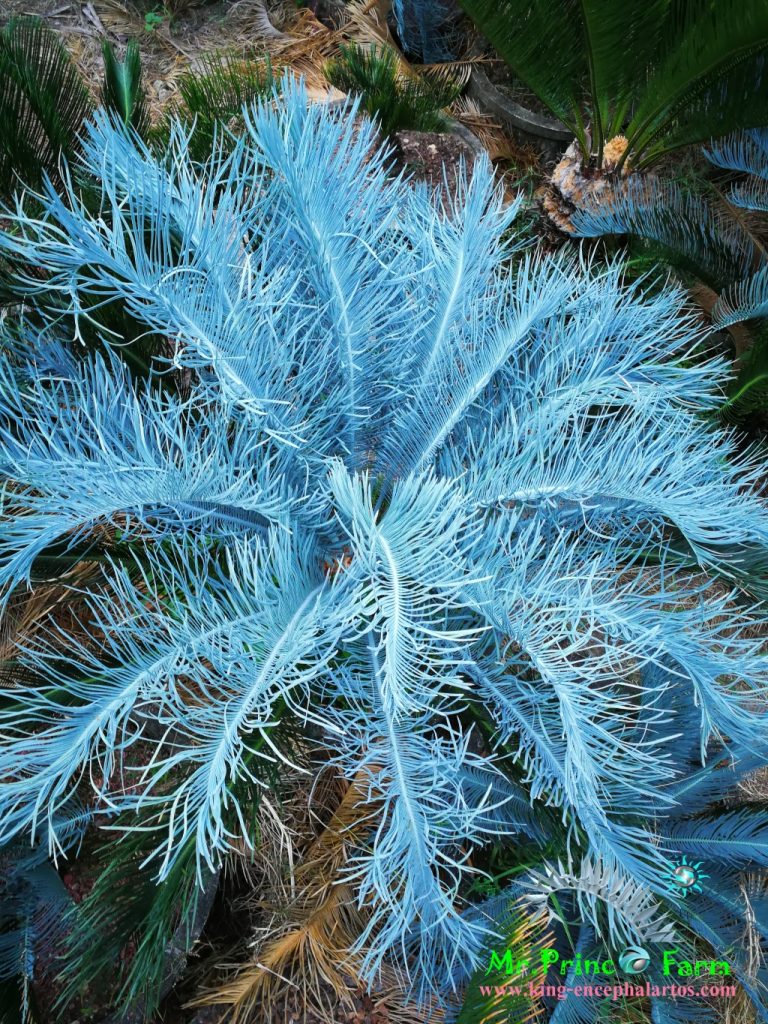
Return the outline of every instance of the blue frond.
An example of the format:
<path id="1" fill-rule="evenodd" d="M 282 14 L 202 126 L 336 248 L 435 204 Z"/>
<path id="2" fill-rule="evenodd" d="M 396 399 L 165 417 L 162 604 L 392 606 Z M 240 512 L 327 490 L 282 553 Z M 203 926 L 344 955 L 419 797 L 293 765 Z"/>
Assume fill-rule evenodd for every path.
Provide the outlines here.
<path id="1" fill-rule="evenodd" d="M 357 555 L 346 575 L 349 580 L 359 581 L 359 604 L 366 609 L 378 653 L 384 698 L 395 715 L 419 712 L 452 688 L 459 692 L 467 687 L 459 673 L 468 660 L 468 644 L 480 633 L 479 628 L 462 629 L 455 619 L 461 606 L 461 595 L 472 579 L 469 556 L 477 529 L 466 513 L 466 498 L 454 481 L 426 476 L 404 478 L 395 485 L 385 516 L 374 508 L 369 477 L 351 477 L 343 465 L 336 463 L 328 476 L 337 516 Z"/>
<path id="2" fill-rule="evenodd" d="M 720 865 L 710 859 L 707 863 L 711 873 L 701 900 L 696 908 L 703 918 L 711 922 L 731 944 L 731 948 L 737 949 L 741 946 L 745 932 L 745 921 L 748 925 L 748 929 L 764 946 L 768 947 L 768 898 L 763 890 L 764 880 L 755 872 L 751 877 L 733 873 L 726 864 Z"/>
<path id="3" fill-rule="evenodd" d="M 45 849 L 42 845 L 30 846 L 17 842 L 0 847 L 0 896 L 0 981 L 21 975 L 25 982 L 31 981 L 37 959 L 49 960 L 57 955 L 57 948 L 65 929 L 64 917 L 72 905 L 72 900 L 57 872 L 48 860 Z M 91 812 L 75 799 L 55 815 L 62 849 L 71 852 L 78 845 L 92 817 Z"/>
<path id="4" fill-rule="evenodd" d="M 768 316 L 768 265 L 752 275 L 725 288 L 712 309 L 713 326 L 723 328 L 742 321 L 754 318 Z"/>
<path id="5" fill-rule="evenodd" d="M 736 219 L 728 217 L 703 198 L 683 191 L 675 182 L 644 175 L 632 175 L 628 179 L 607 185 L 605 191 L 585 199 L 570 216 L 574 234 L 579 237 L 598 237 L 608 234 L 630 234 L 654 241 L 674 251 L 715 281 L 732 278 L 748 271 L 753 245 L 751 238 Z"/>
<path id="6" fill-rule="evenodd" d="M 651 999 L 651 1024 L 717 1024 L 721 1019 L 719 1009 L 714 1003 L 708 1002 L 704 998 L 698 999 L 694 996 L 678 998 L 659 996 Z M 662 992 L 665 985 L 669 985 L 670 979 L 662 975 L 653 977 L 653 981 Z"/>
<path id="7" fill-rule="evenodd" d="M 525 789 L 513 781 L 489 772 L 484 765 L 476 767 L 464 765 L 458 773 L 457 783 L 462 799 L 468 807 L 483 808 L 484 830 L 491 831 L 494 824 L 499 827 L 502 834 L 506 834 L 511 830 L 522 833 L 540 842 L 545 841 L 545 832 L 532 807 Z"/>
<path id="8" fill-rule="evenodd" d="M 456 23 L 461 19 L 461 11 L 453 0 L 394 0 L 392 7 L 396 22 L 399 41 L 406 54 L 418 58 L 424 63 L 437 63 L 457 59 L 457 48 L 464 48 Z"/>
<path id="9" fill-rule="evenodd" d="M 648 524 L 677 527 L 700 562 L 739 569 L 741 555 L 730 546 L 740 538 L 744 546 L 764 546 L 768 524 L 762 506 L 742 487 L 758 480 L 759 466 L 754 456 L 738 456 L 735 441 L 713 436 L 707 426 L 684 410 L 646 404 L 640 410 L 591 411 L 587 396 L 579 410 L 570 409 L 565 395 L 563 406 L 550 411 L 547 402 L 527 410 L 543 427 L 535 433 L 524 432 L 508 419 L 505 431 L 486 432 L 467 439 L 466 456 L 475 485 L 472 489 L 484 509 L 508 510 L 511 522 L 524 511 L 561 521 L 564 528 L 572 518 L 624 522 L 628 513 L 643 523 L 642 531 L 649 540 L 654 535 Z M 723 514 L 719 496 L 730 493 L 729 513 Z M 599 423 L 599 438 L 594 435 L 595 423 Z M 726 451 L 732 456 L 727 462 L 722 459 Z M 696 492 L 695 504 L 689 497 Z"/>
<path id="10" fill-rule="evenodd" d="M 600 1000 L 586 995 L 579 997 L 567 996 L 558 1002 L 551 1015 L 549 1024 L 594 1024 L 598 1019 Z M 589 957 L 596 937 L 594 927 L 586 922 L 580 927 L 576 943 L 573 950 L 574 962 L 578 953 L 584 959 Z M 564 985 L 571 991 L 579 980 L 573 963 L 564 980 Z"/>
<path id="11" fill-rule="evenodd" d="M 757 129 L 729 137 L 713 145 L 709 150 L 705 150 L 705 156 L 715 165 L 726 169 L 752 175 L 748 181 L 732 185 L 728 192 L 728 201 L 735 206 L 758 211 L 768 211 L 768 129 Z M 764 266 L 750 275 L 749 266 L 739 275 L 741 279 L 724 288 L 712 311 L 713 325 L 718 328 L 725 328 L 744 320 L 768 316 L 768 267 Z"/>
<path id="12" fill-rule="evenodd" d="M 728 136 L 711 144 L 705 151 L 706 158 L 716 166 L 729 170 L 754 175 L 768 181 L 768 129 L 760 128 Z"/>
<path id="13" fill-rule="evenodd" d="M 740 957 L 736 958 L 733 954 L 734 948 L 727 935 L 722 934 L 719 926 L 709 924 L 700 913 L 688 906 L 684 906 L 678 909 L 679 915 L 692 931 L 709 945 L 720 959 L 726 958 L 732 969 L 732 976 L 740 985 L 750 1000 L 758 1021 L 763 1024 L 768 1021 L 768 1005 L 764 998 L 765 987 L 754 977 L 751 968 L 742 962 Z"/>
<path id="14" fill-rule="evenodd" d="M 46 548 L 64 539 L 71 547 L 96 525 L 111 524 L 131 529 L 130 522 L 159 538 L 175 528 L 215 520 L 220 530 L 263 532 L 270 524 L 285 523 L 294 502 L 276 465 L 252 431 L 250 421 L 233 417 L 231 407 L 192 400 L 179 401 L 149 387 L 138 392 L 116 362 L 106 363 L 99 357 L 92 364 L 84 363 L 69 378 L 41 377 L 31 380 L 28 387 L 20 390 L 7 367 L 0 369 L 0 464 L 10 487 L 4 497 L 5 507 L 15 507 L 23 500 L 28 512 L 22 517 L 6 517 L 0 528 L 0 583 L 7 588 L 28 580 L 32 563 Z"/>
<path id="15" fill-rule="evenodd" d="M 400 473 L 421 469 L 430 464 L 465 417 L 481 399 L 492 380 L 508 364 L 514 353 L 523 347 L 531 334 L 566 305 L 577 288 L 579 279 L 576 265 L 565 259 L 543 263 L 530 253 L 520 260 L 515 277 L 495 282 L 491 303 L 480 302 L 470 315 L 465 315 L 464 330 L 431 350 L 412 399 L 405 405 L 404 425 L 394 433 L 386 457 L 386 466 Z M 474 352 L 469 369 L 462 360 L 461 353 L 467 350 Z"/>
<path id="16" fill-rule="evenodd" d="M 402 302 L 411 263 L 396 226 L 396 215 L 404 199 L 405 183 L 387 176 L 387 151 L 376 146 L 377 130 L 373 122 L 356 120 L 357 101 L 332 115 L 323 104 L 308 104 L 303 85 L 286 75 L 279 89 L 286 100 L 275 108 L 271 100 L 261 102 L 245 115 L 253 148 L 270 174 L 270 186 L 265 195 L 269 211 L 264 228 L 269 235 L 276 233 L 299 259 L 294 273 L 304 302 L 317 308 L 317 341 L 330 352 L 324 370 L 334 370 L 322 390 L 339 387 L 339 398 L 333 404 L 342 417 L 326 429 L 341 436 L 344 451 L 355 465 L 371 442 L 363 426 L 381 418 L 385 396 L 380 393 L 383 346 L 403 345 L 421 311 Z M 320 350 L 316 349 L 309 358 L 317 359 Z"/>
<path id="17" fill-rule="evenodd" d="M 707 817 L 684 821 L 679 821 L 664 829 L 663 838 L 665 844 L 671 850 L 739 867 L 754 865 L 768 866 L 768 813 L 748 807 Z"/>
<path id="18" fill-rule="evenodd" d="M 97 798 L 113 810 L 147 810 L 164 836 L 155 847 L 163 878 L 186 840 L 195 837 L 199 861 L 211 864 L 233 835 L 248 839 L 244 818 L 227 788 L 233 778 L 252 778 L 251 755 L 276 764 L 282 755 L 268 737 L 285 705 L 301 717 L 317 720 L 306 697 L 309 681 L 323 672 L 339 635 L 329 626 L 344 605 L 327 604 L 324 578 L 310 546 L 296 544 L 279 533 L 266 545 L 256 540 L 233 546 L 223 569 L 208 556 L 183 550 L 156 558 L 151 579 L 142 568 L 137 583 L 126 568 L 116 570 L 109 590 L 88 600 L 98 646 L 95 650 L 53 628 L 46 641 L 27 651 L 27 663 L 48 675 L 50 689 L 14 689 L 14 701 L 0 718 L 11 739 L 0 756 L 5 782 L 2 793 L 3 840 L 43 821 L 52 853 L 62 848 L 55 811 L 70 798 L 80 780 L 88 778 Z M 111 791 L 129 748 L 143 736 L 146 716 L 160 723 L 170 753 L 157 750 L 151 764 L 138 775 L 143 783 L 140 796 Z M 226 828 L 222 815 L 231 806 L 235 816 L 234 833 Z M 323 622 L 328 648 L 316 642 L 319 621 Z M 39 720 L 51 723 L 27 737 L 30 726 Z M 162 785 L 168 778 L 177 780 L 171 790 Z M 343 613 L 337 624 L 339 632 L 345 627 Z M 66 640 L 66 659 L 58 652 Z M 164 594 L 179 595 L 170 604 Z M 66 702 L 58 695 L 66 685 Z"/>
<path id="19" fill-rule="evenodd" d="M 344 750 L 337 756 L 347 772 L 363 769 L 370 780 L 371 797 L 383 803 L 378 825 L 367 847 L 354 854 L 344 874 L 356 883 L 360 905 L 370 904 L 370 918 L 356 945 L 364 951 L 363 974 L 371 980 L 379 975 L 386 958 L 398 964 L 420 1000 L 428 1000 L 440 994 L 440 983 L 470 972 L 487 934 L 483 924 L 462 916 L 457 901 L 464 881 L 469 872 L 467 845 L 481 843 L 516 830 L 510 818 L 504 826 L 500 815 L 489 818 L 487 801 L 469 803 L 459 781 L 467 770 L 488 771 L 489 766 L 467 750 L 468 736 L 436 729 L 430 712 L 404 717 L 395 712 L 385 683 L 381 652 L 372 633 L 368 635 L 367 652 L 371 667 L 370 676 L 364 681 L 345 672 L 336 683 L 352 710 L 337 713 L 337 720 L 345 735 Z M 488 777 L 492 787 L 496 773 L 491 767 Z M 496 799 L 490 806 L 497 811 L 503 804 Z M 444 712 L 445 704 L 432 709 Z"/>
<path id="20" fill-rule="evenodd" d="M 0 886 L 3 899 L 3 906 L 0 920 L 4 926 L 0 939 L 0 982 L 20 975 L 27 980 L 31 980 L 38 957 L 46 958 L 54 955 L 63 933 L 62 917 L 71 905 L 71 898 L 53 866 L 47 862 L 30 865 L 22 862 L 15 864 Z M 4 849 L 0 854 L 3 861 L 8 854 Z M 9 927 L 9 922 L 17 922 L 16 927 Z"/>
<path id="21" fill-rule="evenodd" d="M 746 182 L 731 186 L 728 192 L 728 201 L 735 206 L 758 212 L 768 212 L 768 181 L 757 179 L 751 179 Z"/>
<path id="22" fill-rule="evenodd" d="M 744 780 L 748 773 L 762 767 L 765 762 L 765 751 L 759 748 L 753 751 L 743 749 L 731 750 L 724 765 L 722 751 L 709 754 L 709 763 L 695 771 L 690 772 L 690 766 L 683 765 L 684 780 L 673 785 L 669 791 L 679 805 L 689 813 L 695 813 L 705 808 L 708 804 L 715 803 L 735 794 L 738 784 Z M 696 739 L 696 751 L 701 761 L 698 722 L 694 735 Z M 699 711 L 689 699 L 692 714 L 696 719 L 700 719 Z M 691 736 L 690 729 L 684 735 Z M 683 688 L 682 693 L 688 693 Z"/>

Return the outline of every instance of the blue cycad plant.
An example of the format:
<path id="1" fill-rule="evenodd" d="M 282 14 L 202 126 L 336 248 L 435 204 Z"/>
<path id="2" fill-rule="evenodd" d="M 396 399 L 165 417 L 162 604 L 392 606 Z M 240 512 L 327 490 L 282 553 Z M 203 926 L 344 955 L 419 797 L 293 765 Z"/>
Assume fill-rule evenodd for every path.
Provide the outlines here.
<path id="1" fill-rule="evenodd" d="M 390 175 L 370 124 L 307 102 L 302 86 L 285 79 L 280 98 L 247 109 L 245 137 L 201 166 L 187 160 L 184 130 L 176 128 L 163 162 L 101 114 L 87 132 L 81 171 L 99 183 L 101 204 L 47 188 L 39 215 L 7 210 L 0 243 L 25 299 L 25 318 L 8 341 L 2 369 L 0 455 L 4 478 L 0 564 L 6 604 L 57 567 L 72 609 L 20 641 L 19 680 L 5 694 L 0 723 L 0 840 L 63 850 L 62 816 L 80 800 L 136 849 L 158 892 L 184 878 L 203 885 L 230 851 L 258 842 L 254 811 L 290 764 L 302 731 L 362 793 L 360 815 L 338 878 L 356 899 L 363 924 L 349 951 L 349 968 L 370 986 L 392 967 L 415 999 L 451 1001 L 502 940 L 510 904 L 538 921 L 550 917 L 561 944 L 570 917 L 584 920 L 584 941 L 609 948 L 693 943 L 732 956 L 740 982 L 760 1007 L 758 969 L 734 942 L 745 906 L 757 939 L 768 929 L 761 871 L 768 860 L 768 821 L 754 806 L 709 814 L 766 755 L 766 663 L 757 634 L 765 614 L 749 600 L 750 568 L 768 540 L 768 514 L 754 491 L 759 469 L 699 415 L 719 403 L 726 365 L 703 351 L 704 339 L 680 292 L 624 285 L 619 267 L 520 249 L 512 228 L 518 204 L 506 205 L 484 159 L 450 199 Z M 163 340 L 149 374 L 128 371 L 120 354 L 132 339 L 101 330 L 100 312 L 119 303 L 142 334 Z M 684 900 L 674 872 L 684 855 L 717 882 Z M 474 902 L 502 855 L 516 880 L 484 906 Z M 98 581 L 78 585 L 74 564 L 102 566 Z M 100 351 L 81 342 L 101 333 Z"/>

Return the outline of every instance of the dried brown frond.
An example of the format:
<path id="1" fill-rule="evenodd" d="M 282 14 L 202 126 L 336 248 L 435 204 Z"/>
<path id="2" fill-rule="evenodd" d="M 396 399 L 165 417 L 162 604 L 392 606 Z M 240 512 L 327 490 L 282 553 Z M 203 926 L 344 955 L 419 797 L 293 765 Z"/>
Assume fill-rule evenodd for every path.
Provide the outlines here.
<path id="1" fill-rule="evenodd" d="M 376 801 L 370 801 L 368 797 L 368 772 L 359 772 L 347 786 L 343 796 L 326 827 L 308 848 L 297 871 L 297 878 L 309 885 L 313 884 L 313 879 L 334 877 L 345 861 L 348 846 L 356 841 L 369 825 L 371 817 L 377 813 L 379 805 Z"/>
<path id="2" fill-rule="evenodd" d="M 506 159 L 514 159 L 517 154 L 517 147 L 513 144 L 509 137 L 492 117 L 479 109 L 473 100 L 467 97 L 459 97 L 451 106 L 450 113 L 456 120 L 474 134 L 488 153 L 491 160 Z"/>
<path id="3" fill-rule="evenodd" d="M 741 803 L 764 802 L 768 801 L 768 767 L 763 767 L 747 775 L 745 779 L 739 783 L 739 794 Z"/>
<path id="4" fill-rule="evenodd" d="M 344 884 L 328 886 L 322 899 L 312 909 L 289 907 L 292 919 L 258 946 L 253 962 L 239 969 L 233 980 L 191 1002 L 192 1006 L 223 1005 L 232 1007 L 232 1022 L 252 1020 L 258 1009 L 263 1016 L 259 1019 L 270 1020 L 269 1008 L 292 992 L 300 993 L 304 1004 L 322 1011 L 330 1009 L 329 994 L 335 1001 L 348 1002 L 354 986 L 354 976 L 357 965 L 349 950 L 363 926 L 351 892 Z"/>
<path id="5" fill-rule="evenodd" d="M 473 63 L 471 60 L 463 60 L 430 65 L 419 66 L 418 72 L 433 80 L 461 88 L 465 87 L 469 81 L 471 75 Z"/>
<path id="6" fill-rule="evenodd" d="M 44 633 L 50 635 L 52 631 L 61 630 L 64 635 L 76 636 L 85 644 L 91 639 L 81 620 L 84 609 L 84 594 L 103 578 L 102 566 L 96 561 L 81 561 L 45 580 L 40 580 L 30 590 L 20 586 L 9 598 L 0 621 L 0 689 L 28 681 L 23 668 L 19 662 L 20 649 Z"/>
<path id="7" fill-rule="evenodd" d="M 334 771 L 322 774 L 305 802 L 306 820 L 293 830 L 289 838 L 281 832 L 281 819 L 275 815 L 270 829 L 262 829 L 262 839 L 270 848 L 268 856 L 261 848 L 257 859 L 263 864 L 266 859 L 285 865 L 279 879 L 273 871 L 272 885 L 259 885 L 257 892 L 267 895 L 250 906 L 269 913 L 251 961 L 226 982 L 199 997 L 192 1005 L 225 1005 L 232 1008 L 233 1021 L 250 1019 L 257 1007 L 263 1007 L 264 1020 L 270 1020 L 266 1007 L 274 1007 L 291 994 L 299 994 L 305 1004 L 322 1013 L 330 1011 L 331 1003 L 346 1002 L 358 986 L 359 957 L 349 953 L 363 928 L 365 911 L 356 905 L 352 892 L 340 876 L 351 844 L 359 839 L 377 808 L 369 793 L 369 772 L 362 772 L 350 782 Z M 319 821 L 325 823 L 318 835 L 311 826 Z"/>
<path id="8" fill-rule="evenodd" d="M 313 48 L 292 56 L 288 65 L 280 63 L 279 67 L 281 71 L 287 67 L 296 75 L 304 78 L 308 88 L 328 90 L 330 88 L 324 75 L 323 70 L 327 57 L 321 50 Z"/>
<path id="9" fill-rule="evenodd" d="M 8 664 L 18 656 L 20 643 L 31 638 L 44 624 L 54 610 L 66 596 L 58 586 L 43 586 L 30 591 L 18 591 L 10 597 L 4 615 L 0 621 L 0 686 L 13 685 L 13 673 Z"/>
<path id="10" fill-rule="evenodd" d="M 343 27 L 343 33 L 348 41 L 360 44 L 373 43 L 384 43 L 391 46 L 404 59 L 396 45 L 388 27 L 386 18 L 389 5 L 385 0 L 350 0 L 347 6 L 348 19 Z"/>

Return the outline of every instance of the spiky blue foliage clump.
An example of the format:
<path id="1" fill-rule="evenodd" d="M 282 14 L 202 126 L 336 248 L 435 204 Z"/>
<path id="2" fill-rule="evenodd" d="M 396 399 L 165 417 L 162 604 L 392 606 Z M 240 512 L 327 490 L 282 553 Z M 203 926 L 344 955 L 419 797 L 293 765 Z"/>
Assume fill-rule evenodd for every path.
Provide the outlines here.
<path id="1" fill-rule="evenodd" d="M 768 268 L 763 247 L 756 244 L 754 237 L 739 217 L 734 217 L 731 206 L 763 213 L 768 211 L 768 129 L 756 129 L 727 137 L 713 144 L 704 154 L 715 166 L 749 176 L 726 189 L 729 207 L 714 203 L 711 196 L 684 191 L 675 181 L 635 174 L 606 183 L 604 192 L 588 195 L 572 215 L 571 222 L 575 234 L 580 237 L 597 237 L 609 234 L 630 234 L 661 244 L 677 263 L 701 276 L 721 293 L 712 311 L 712 322 L 718 328 L 725 328 L 741 321 L 768 316 Z"/>
<path id="2" fill-rule="evenodd" d="M 676 181 L 660 179 L 652 175 L 633 174 L 628 177 L 607 181 L 602 192 L 584 196 L 569 219 L 576 237 L 600 237 L 611 234 L 634 236 L 657 245 L 661 259 L 665 258 L 685 272 L 691 272 L 719 291 L 726 283 L 748 274 L 756 251 L 752 238 L 739 219 L 733 217 L 732 212 L 714 204 L 706 194 L 684 189 Z"/>
<path id="3" fill-rule="evenodd" d="M 728 200 L 734 206 L 763 213 L 768 212 L 768 129 L 758 129 L 730 137 L 713 145 L 705 154 L 712 163 L 719 167 L 748 175 L 747 179 L 731 186 L 728 191 Z M 714 320 L 723 327 L 743 320 L 768 316 L 768 262 L 763 251 L 760 268 L 740 281 L 732 284 L 721 295 L 713 313 Z"/>
<path id="4" fill-rule="evenodd" d="M 363 977 L 372 983 L 383 963 L 396 963 L 421 997 L 453 990 L 475 969 L 494 925 L 467 907 L 478 851 L 503 837 L 547 846 L 559 834 L 569 850 L 556 884 L 582 891 L 581 912 L 598 923 L 598 895 L 630 893 L 604 926 L 603 941 L 656 940 L 680 900 L 668 882 L 677 855 L 717 843 L 734 870 L 765 864 L 764 818 L 673 824 L 691 803 L 690 785 L 716 790 L 724 751 L 766 750 L 764 694 L 768 671 L 753 630 L 765 617 L 744 598 L 748 564 L 768 539 L 768 514 L 753 490 L 759 469 L 699 416 L 719 403 L 727 367 L 701 354 L 701 330 L 674 289 L 647 296 L 622 282 L 620 267 L 520 250 L 510 230 L 519 205 L 506 205 L 484 159 L 450 201 L 388 175 L 371 126 L 308 104 L 302 88 L 286 79 L 279 102 L 261 101 L 246 112 L 247 133 L 232 151 L 192 165 L 180 128 L 165 163 L 100 116 L 85 139 L 85 169 L 100 182 L 101 208 L 48 188 L 39 217 L 9 210 L 1 249 L 21 269 L 18 281 L 48 323 L 9 350 L 0 385 L 0 456 L 4 477 L 0 575 L 6 595 L 28 585 L 41 556 L 81 552 L 99 534 L 121 535 L 101 585 L 90 587 L 80 621 L 54 625 L 26 646 L 27 680 L 9 693 L 0 716 L 0 841 L 32 838 L 61 850 L 60 811 L 85 793 L 124 829 L 143 828 L 148 861 L 161 883 L 191 851 L 201 879 L 237 843 L 253 841 L 253 801 L 292 753 L 285 726 L 307 728 L 347 776 L 361 778 L 377 808 L 345 868 L 368 921 L 359 941 Z M 77 337 L 106 304 L 118 302 L 148 332 L 170 340 L 169 364 L 142 380 L 124 371 L 115 337 L 108 355 L 80 355 Z M 185 370 L 188 391 L 167 387 L 178 368 Z M 540 872 L 525 890 L 548 897 Z"/>
<path id="5" fill-rule="evenodd" d="M 405 53 L 426 63 L 440 63 L 456 59 L 461 45 L 460 34 L 457 30 L 457 23 L 462 15 L 455 0 L 393 0 L 392 8 L 399 40 Z"/>

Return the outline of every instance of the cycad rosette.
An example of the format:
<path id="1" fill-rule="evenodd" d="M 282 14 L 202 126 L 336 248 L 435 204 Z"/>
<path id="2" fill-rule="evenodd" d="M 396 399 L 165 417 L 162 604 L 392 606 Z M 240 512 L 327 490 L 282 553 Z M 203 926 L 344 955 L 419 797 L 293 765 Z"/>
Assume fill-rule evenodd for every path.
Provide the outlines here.
<path id="1" fill-rule="evenodd" d="M 163 162 L 100 116 L 84 141 L 84 170 L 100 183 L 101 207 L 48 188 L 37 220 L 16 208 L 0 238 L 38 326 L 8 348 L 2 378 L 2 462 L 5 480 L 0 562 L 6 595 L 34 585 L 42 561 L 101 560 L 104 581 L 72 596 L 83 609 L 24 643 L 23 676 L 2 710 L 0 839 L 40 838 L 56 853 L 61 809 L 82 798 L 125 831 L 141 831 L 148 866 L 162 884 L 182 861 L 202 878 L 234 847 L 254 841 L 253 808 L 291 757 L 291 734 L 305 729 L 374 807 L 342 871 L 366 922 L 350 955 L 366 982 L 394 963 L 422 997 L 462 984 L 488 941 L 488 924 L 467 911 L 468 893 L 487 843 L 545 843 L 542 821 L 557 821 L 573 856 L 600 866 L 589 876 L 628 883 L 645 917 L 670 893 L 671 855 L 653 827 L 673 807 L 684 770 L 672 721 L 683 706 L 697 757 L 766 744 L 761 700 L 767 673 L 753 629 L 763 617 L 744 596 L 750 564 L 767 539 L 768 516 L 752 490 L 758 470 L 699 415 L 719 403 L 726 366 L 703 353 L 701 332 L 678 292 L 625 287 L 619 269 L 523 251 L 510 240 L 517 204 L 506 205 L 483 159 L 452 201 L 390 176 L 371 125 L 308 103 L 301 86 L 285 80 L 279 98 L 247 110 L 244 139 L 203 166 L 191 164 L 179 129 Z M 129 375 L 120 359 L 123 339 L 105 334 L 103 354 L 83 354 L 78 338 L 98 325 L 100 306 L 116 303 L 165 346 L 149 376 Z"/>

